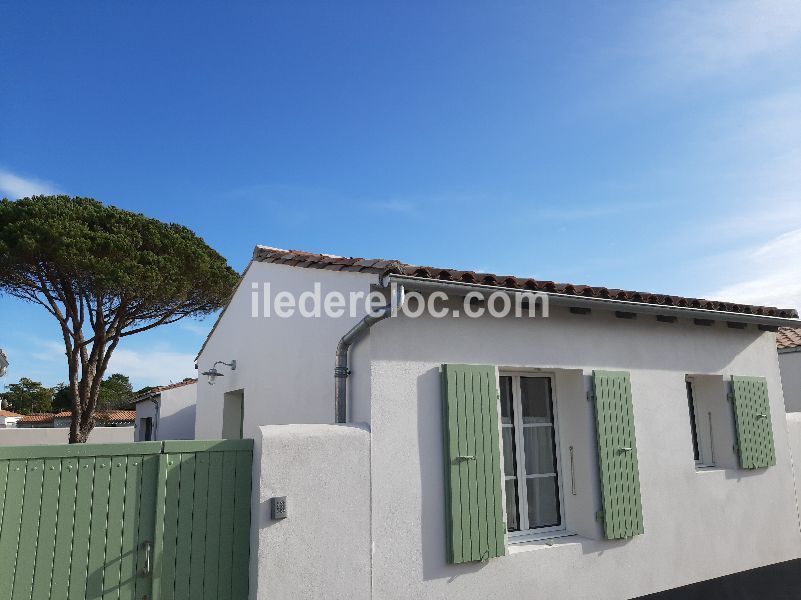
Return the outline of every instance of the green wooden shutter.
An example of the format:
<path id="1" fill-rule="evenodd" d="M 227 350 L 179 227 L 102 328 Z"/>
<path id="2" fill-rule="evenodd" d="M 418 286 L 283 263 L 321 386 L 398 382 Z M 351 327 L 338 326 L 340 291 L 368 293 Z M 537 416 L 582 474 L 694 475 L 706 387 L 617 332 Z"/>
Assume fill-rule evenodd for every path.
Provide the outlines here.
<path id="1" fill-rule="evenodd" d="M 637 453 L 629 372 L 593 371 L 593 379 L 602 503 L 602 520 L 605 536 L 609 539 L 627 538 L 644 532 L 639 482 Z"/>
<path id="2" fill-rule="evenodd" d="M 741 467 L 745 469 L 752 469 L 773 466 L 776 462 L 766 378 L 758 377 L 732 376 L 732 398 L 736 427 L 738 453 Z"/>
<path id="3" fill-rule="evenodd" d="M 491 366 L 457 365 L 442 365 L 443 379 L 444 430 L 446 469 L 445 478 L 446 498 L 447 546 L 448 562 L 455 563 L 483 560 L 505 554 L 505 526 L 503 521 L 500 452 L 498 425 L 498 398 L 495 369 Z"/>

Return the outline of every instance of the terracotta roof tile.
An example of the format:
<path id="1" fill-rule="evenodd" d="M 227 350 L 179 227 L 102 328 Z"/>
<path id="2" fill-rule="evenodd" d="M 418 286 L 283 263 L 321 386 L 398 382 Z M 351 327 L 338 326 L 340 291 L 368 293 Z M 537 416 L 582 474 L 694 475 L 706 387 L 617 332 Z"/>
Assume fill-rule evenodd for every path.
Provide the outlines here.
<path id="1" fill-rule="evenodd" d="M 16 423 L 20 424 L 33 423 L 52 423 L 54 415 L 51 413 L 41 413 L 37 414 L 26 415 L 24 416 Z"/>
<path id="2" fill-rule="evenodd" d="M 5 410 L 0 410 L 0 417 L 23 417 L 20 414 Z"/>
<path id="3" fill-rule="evenodd" d="M 95 414 L 95 422 L 99 424 L 111 422 L 133 422 L 136 416 L 136 412 L 127 410 L 112 410 L 108 411 L 97 411 Z M 53 422 L 55 418 L 64 419 L 71 417 L 71 411 L 63 411 L 58 413 L 42 413 L 23 416 L 18 422 L 18 424 L 27 424 L 36 423 L 41 424 Z"/>
<path id="4" fill-rule="evenodd" d="M 776 341 L 778 349 L 784 349 L 801 348 L 801 328 L 789 328 L 783 327 L 778 330 Z"/>
<path id="5" fill-rule="evenodd" d="M 601 287 L 541 281 L 534 279 L 414 265 L 393 261 L 358 258 L 349 258 L 262 246 L 257 246 L 252 256 L 255 261 L 288 265 L 288 256 L 298 266 L 334 270 L 342 270 L 380 274 L 397 274 L 423 278 L 529 290 L 597 298 L 609 298 L 642 303 L 693 308 L 783 318 L 798 318 L 797 310 L 734 303 Z"/>

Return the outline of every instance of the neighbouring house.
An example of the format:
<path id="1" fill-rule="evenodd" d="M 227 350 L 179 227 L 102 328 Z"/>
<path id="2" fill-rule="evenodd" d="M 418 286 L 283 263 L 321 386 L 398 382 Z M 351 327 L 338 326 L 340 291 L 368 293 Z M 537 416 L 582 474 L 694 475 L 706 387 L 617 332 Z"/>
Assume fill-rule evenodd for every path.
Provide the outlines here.
<path id="1" fill-rule="evenodd" d="M 781 328 L 777 334 L 777 344 L 786 412 L 801 412 L 801 328 Z"/>
<path id="2" fill-rule="evenodd" d="M 136 425 L 135 441 L 144 441 L 194 439 L 195 427 L 195 414 L 197 387 L 197 379 L 188 378 L 180 382 L 163 386 L 156 387 L 134 398 L 136 406 Z"/>
<path id="3" fill-rule="evenodd" d="M 17 421 L 17 427 L 24 428 L 66 428 L 70 427 L 71 419 L 71 413 L 67 411 L 56 413 L 41 413 L 24 416 Z M 135 411 L 127 410 L 109 410 L 95 412 L 95 421 L 97 427 L 131 427 L 134 425 Z"/>
<path id="4" fill-rule="evenodd" d="M 790 585 L 800 585 L 801 532 L 776 345 L 778 327 L 800 327 L 797 311 L 413 265 L 392 261 L 349 258 L 257 246 L 235 293 L 199 352 L 196 438 L 246 437 L 255 439 L 251 579 L 258 598 L 428 598 L 451 599 L 563 598 L 624 599 L 672 589 L 665 598 L 684 598 L 678 587 L 715 578 L 721 587 L 735 573 L 746 586 L 755 577 L 765 598 L 779 582 L 775 565 L 792 565 Z M 489 309 L 505 300 L 524 308 L 541 307 L 536 316 L 493 316 Z M 374 291 L 386 307 L 371 316 L 355 301 Z M 309 309 L 316 297 L 331 299 L 328 308 L 345 306 L 344 314 Z M 421 296 L 447 315 L 415 312 Z"/>
<path id="5" fill-rule="evenodd" d="M 15 427 L 17 422 L 23 415 L 18 414 L 10 411 L 4 410 L 0 410 L 0 428 Z"/>
<path id="6" fill-rule="evenodd" d="M 45 413 L 19 416 L 14 427 L 0 428 L 0 447 L 11 446 L 50 445 L 66 444 L 69 439 L 69 431 L 71 416 L 69 412 Z M 134 426 L 135 411 L 119 410 L 111 410 L 96 412 L 96 424 L 89 436 L 88 443 L 129 443 L 134 441 Z"/>

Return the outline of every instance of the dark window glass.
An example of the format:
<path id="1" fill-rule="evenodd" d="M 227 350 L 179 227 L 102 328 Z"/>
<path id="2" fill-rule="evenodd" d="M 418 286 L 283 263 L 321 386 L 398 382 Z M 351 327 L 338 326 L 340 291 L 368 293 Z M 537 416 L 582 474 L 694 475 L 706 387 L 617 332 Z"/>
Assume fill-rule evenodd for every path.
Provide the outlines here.
<path id="1" fill-rule="evenodd" d="M 700 456 L 697 431 L 696 415 L 693 386 L 691 381 L 687 381 L 686 384 L 691 431 L 694 461 L 700 461 Z"/>

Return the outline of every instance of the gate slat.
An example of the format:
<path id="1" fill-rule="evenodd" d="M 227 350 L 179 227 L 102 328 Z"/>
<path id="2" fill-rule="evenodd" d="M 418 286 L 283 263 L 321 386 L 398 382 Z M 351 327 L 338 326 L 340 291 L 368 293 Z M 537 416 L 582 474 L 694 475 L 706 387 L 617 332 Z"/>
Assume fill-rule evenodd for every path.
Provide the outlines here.
<path id="1" fill-rule="evenodd" d="M 3 515 L 5 503 L 5 496 L 8 473 L 9 465 L 10 460 L 0 460 L 0 528 L 2 527 Z"/>
<path id="2" fill-rule="evenodd" d="M 162 566 L 160 585 L 161 593 L 160 600 L 173 600 L 175 596 L 175 581 L 177 549 L 178 502 L 179 498 L 181 481 L 180 460 L 180 454 L 169 454 L 167 458 L 167 468 L 164 522 L 163 545 L 161 562 Z"/>
<path id="3" fill-rule="evenodd" d="M 49 599 L 54 600 L 64 600 L 68 598 L 69 586 L 71 579 L 71 558 L 73 543 L 73 534 L 79 467 L 77 458 L 63 458 L 61 462 L 61 476 L 58 495 L 58 522 L 55 532 L 55 542 L 52 579 Z"/>
<path id="4" fill-rule="evenodd" d="M 112 457 L 105 456 L 96 458 L 93 491 L 89 540 L 89 552 L 87 570 L 87 577 L 86 600 L 98 600 L 102 598 L 105 569 L 106 549 L 106 536 L 108 525 L 109 495 L 110 488 Z"/>
<path id="5" fill-rule="evenodd" d="M 12 460 L 9 465 L 6 499 L 2 525 L 0 527 L 0 598 L 10 598 L 12 593 L 14 576 L 22 516 L 22 506 L 26 475 L 26 460 Z"/>
<path id="6" fill-rule="evenodd" d="M 33 580 L 42 496 L 42 491 L 44 468 L 44 460 L 30 459 L 27 464 L 27 471 L 23 498 L 20 537 L 15 564 L 15 570 L 12 600 L 30 600 L 33 586 Z"/>
<path id="7" fill-rule="evenodd" d="M 81 457 L 78 461 L 78 479 L 75 506 L 75 514 L 73 534 L 73 547 L 71 555 L 71 561 L 69 591 L 69 600 L 86 600 L 87 572 L 89 551 L 95 463 L 95 457 Z"/>
<path id="8" fill-rule="evenodd" d="M 205 553 L 204 594 L 204 600 L 216 600 L 219 577 L 219 546 L 218 542 L 220 529 L 220 515 L 223 461 L 223 453 L 215 452 L 210 454 L 209 483 Z"/>
<path id="9" fill-rule="evenodd" d="M 44 476 L 42 490 L 42 503 L 39 527 L 39 532 L 47 532 L 44 536 L 40 536 L 37 548 L 31 600 L 46 600 L 50 598 L 50 593 L 54 566 L 55 536 L 49 533 L 57 531 L 58 517 L 59 494 L 61 479 L 61 459 L 53 458 L 44 462 Z"/>
<path id="10" fill-rule="evenodd" d="M 233 510 L 235 494 L 236 460 L 235 452 L 223 452 L 223 468 L 219 544 L 220 549 L 219 558 L 219 574 L 217 598 L 221 600 L 229 600 L 231 596 L 232 567 L 233 555 L 233 533 L 234 525 Z"/>
<path id="11" fill-rule="evenodd" d="M 204 581 L 207 512 L 209 485 L 209 468 L 210 458 L 209 453 L 201 452 L 196 455 L 195 466 L 195 494 L 193 515 L 189 598 L 203 599 Z"/>
<path id="12" fill-rule="evenodd" d="M 236 452 L 236 473 L 234 517 L 232 588 L 232 600 L 247 600 L 248 592 L 250 536 L 251 473 L 252 469 L 252 452 Z"/>
<path id="13" fill-rule="evenodd" d="M 142 469 L 142 461 L 144 457 L 134 456 L 127 458 L 125 480 L 124 501 L 122 521 L 122 546 L 123 550 L 120 559 L 120 568 L 119 597 L 126 600 L 135 596 L 136 563 L 138 550 L 137 537 L 139 524 L 138 517 L 139 506 L 141 501 L 140 496 Z"/>
<path id="14" fill-rule="evenodd" d="M 156 475 L 153 499 L 153 551 L 153 573 L 150 583 L 153 593 L 152 600 L 161 600 L 161 588 L 162 556 L 164 552 L 164 512 L 166 507 L 168 455 L 162 454 L 156 458 Z M 146 516 L 144 501 L 139 514 L 140 520 Z M 137 582 L 145 581 L 145 577 L 140 577 Z M 144 488 L 141 493 L 144 499 Z M 140 566 L 142 560 L 140 551 Z M 142 529 L 140 525 L 140 537 Z M 139 584 L 136 589 L 139 590 Z"/>
<path id="15" fill-rule="evenodd" d="M 180 467 L 180 487 L 178 503 L 177 545 L 180 550 L 177 554 L 176 561 L 175 586 L 175 598 L 181 599 L 189 597 L 192 538 L 193 508 L 195 496 L 195 453 L 184 453 L 180 455 L 181 460 Z"/>
<path id="16" fill-rule="evenodd" d="M 138 523 L 134 567 L 134 577 L 137 599 L 147 595 L 156 598 L 155 585 L 157 564 L 156 559 L 156 549 L 158 541 L 156 529 L 157 515 L 158 510 L 157 506 L 159 470 L 160 461 L 162 457 L 157 455 L 143 457 L 141 464 L 138 513 L 136 517 Z M 153 571 L 152 579 L 139 575 L 144 568 L 145 554 L 141 546 L 146 541 L 152 543 L 152 556 L 151 567 Z"/>
<path id="17" fill-rule="evenodd" d="M 124 550 L 123 541 L 124 534 L 123 527 L 124 519 L 127 466 L 128 458 L 124 456 L 110 458 L 110 475 L 107 526 L 105 555 L 106 555 L 104 574 L 102 582 L 102 600 L 118 600 L 120 591 L 122 558 Z"/>

